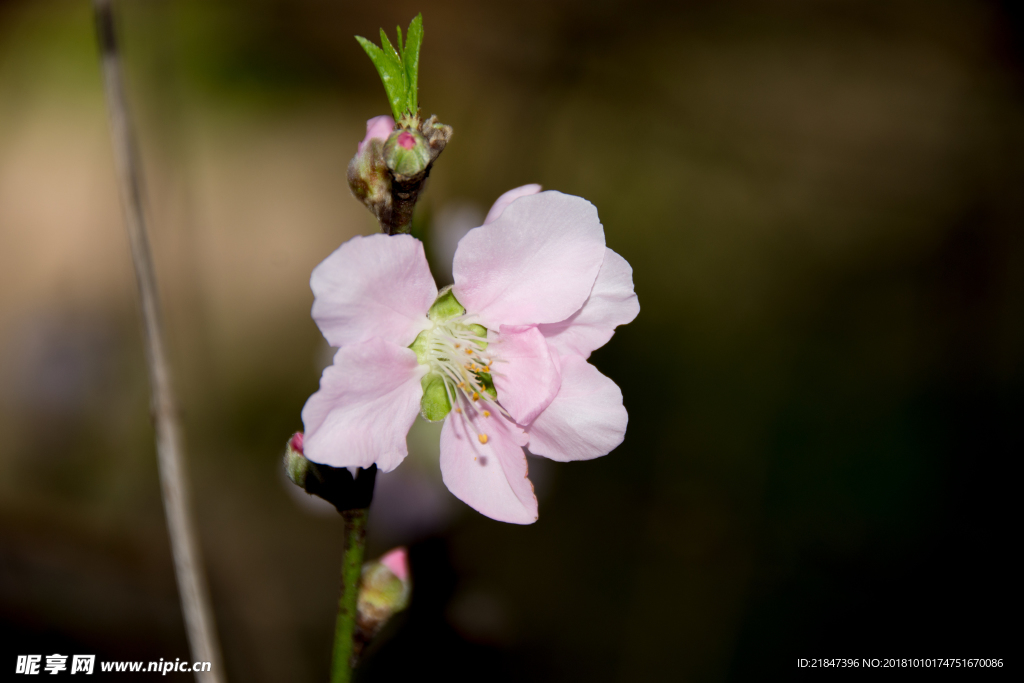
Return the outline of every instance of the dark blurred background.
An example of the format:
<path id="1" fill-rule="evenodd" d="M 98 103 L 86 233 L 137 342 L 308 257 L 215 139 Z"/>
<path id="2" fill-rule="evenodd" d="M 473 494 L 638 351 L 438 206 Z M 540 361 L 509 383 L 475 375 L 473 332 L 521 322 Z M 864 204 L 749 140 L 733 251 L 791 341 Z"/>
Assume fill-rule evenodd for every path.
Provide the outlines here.
<path id="1" fill-rule="evenodd" d="M 344 173 L 367 118 L 388 111 L 379 79 L 354 39 L 425 15 L 420 102 L 456 129 L 417 215 L 438 277 L 444 279 L 454 243 L 506 189 L 530 182 L 587 198 L 599 208 L 610 246 L 631 261 L 642 312 L 592 359 L 622 387 L 631 422 L 622 447 L 586 464 L 530 460 L 542 511 L 537 525 L 520 527 L 489 521 L 450 496 L 439 482 L 436 428 L 416 426 L 407 463 L 379 479 L 367 552 L 409 543 L 415 582 L 413 605 L 369 655 L 362 680 L 539 681 L 723 681 L 795 676 L 797 657 L 1007 657 L 1017 606 L 1012 460 L 1021 456 L 1024 401 L 1024 94 L 1021 10 L 1012 2 L 905 1 L 647 2 L 552 0 L 514 3 L 305 0 L 153 0 L 118 2 L 128 81 L 146 170 L 154 246 L 186 425 L 196 512 L 230 681 L 326 681 L 340 562 L 340 520 L 297 493 L 281 474 L 282 449 L 331 354 L 310 318 L 309 271 L 344 240 L 376 230 L 372 217 L 349 194 Z M 188 658 L 161 506 L 134 283 L 120 213 L 89 4 L 86 0 L 0 1 L 0 646 L 5 670 L 17 654 L 96 653 L 100 659 Z"/>

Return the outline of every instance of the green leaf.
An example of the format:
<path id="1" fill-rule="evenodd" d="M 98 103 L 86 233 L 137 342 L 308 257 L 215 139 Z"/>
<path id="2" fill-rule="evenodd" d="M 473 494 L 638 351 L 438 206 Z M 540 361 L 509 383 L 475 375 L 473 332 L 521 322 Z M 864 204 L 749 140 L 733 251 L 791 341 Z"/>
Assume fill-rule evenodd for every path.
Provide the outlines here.
<path id="1" fill-rule="evenodd" d="M 398 107 L 399 114 L 395 115 L 396 121 L 400 114 L 408 110 L 408 99 L 409 85 L 407 72 L 405 69 L 403 58 L 391 43 L 383 29 L 380 30 L 381 42 L 381 49 L 387 57 L 392 63 L 392 67 L 402 72 L 402 81 L 401 100 Z"/>
<path id="2" fill-rule="evenodd" d="M 358 35 L 356 39 L 366 52 L 377 69 L 385 88 L 394 117 L 397 120 L 407 113 L 416 116 L 418 109 L 418 78 L 419 54 L 423 38 L 422 14 L 418 14 L 410 23 L 404 42 L 401 28 L 397 27 L 397 50 L 387 37 L 384 30 L 380 28 L 381 47 Z"/>
<path id="3" fill-rule="evenodd" d="M 408 89 L 407 94 L 408 106 L 411 113 L 416 114 L 418 107 L 418 78 L 419 54 L 424 35 L 422 14 L 418 14 L 411 22 L 407 30 L 406 43 L 402 53 L 403 60 L 407 77 Z"/>
<path id="4" fill-rule="evenodd" d="M 386 42 L 387 50 L 383 50 L 370 41 L 360 36 L 356 36 L 356 39 L 370 58 L 379 73 L 395 118 L 398 119 L 407 108 L 408 77 L 402 61 L 398 56 L 390 42 Z"/>
<path id="5" fill-rule="evenodd" d="M 388 39 L 384 30 L 380 28 L 381 43 L 381 47 L 385 54 L 397 64 L 402 64 L 402 60 L 401 56 Z"/>

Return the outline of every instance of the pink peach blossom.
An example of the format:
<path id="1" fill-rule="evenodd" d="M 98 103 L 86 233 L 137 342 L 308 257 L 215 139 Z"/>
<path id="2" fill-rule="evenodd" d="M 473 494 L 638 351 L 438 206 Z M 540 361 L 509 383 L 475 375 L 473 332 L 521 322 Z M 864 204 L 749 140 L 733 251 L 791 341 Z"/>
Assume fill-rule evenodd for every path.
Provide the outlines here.
<path id="1" fill-rule="evenodd" d="M 470 231 L 460 242 L 453 263 L 454 286 L 438 293 L 420 242 L 409 235 L 357 237 L 345 243 L 314 270 L 310 283 L 315 295 L 312 316 L 331 345 L 340 348 L 302 412 L 305 428 L 304 453 L 310 460 L 338 467 L 377 465 L 384 472 L 394 469 L 407 455 L 406 434 L 421 409 L 425 417 L 443 418 L 440 464 L 444 483 L 455 496 L 495 520 L 527 524 L 537 520 L 537 501 L 528 477 L 525 451 L 559 461 L 584 460 L 606 455 L 623 441 L 628 418 L 618 386 L 585 360 L 612 337 L 615 327 L 632 321 L 640 311 L 628 262 L 607 247 L 595 206 L 583 199 L 533 186 L 520 187 L 500 197 L 483 225 Z"/>
<path id="2" fill-rule="evenodd" d="M 497 219 L 512 202 L 521 197 L 536 194 L 540 192 L 542 188 L 540 184 L 528 184 L 511 190 L 504 193 L 496 200 L 486 216 L 483 225 L 487 225 Z"/>

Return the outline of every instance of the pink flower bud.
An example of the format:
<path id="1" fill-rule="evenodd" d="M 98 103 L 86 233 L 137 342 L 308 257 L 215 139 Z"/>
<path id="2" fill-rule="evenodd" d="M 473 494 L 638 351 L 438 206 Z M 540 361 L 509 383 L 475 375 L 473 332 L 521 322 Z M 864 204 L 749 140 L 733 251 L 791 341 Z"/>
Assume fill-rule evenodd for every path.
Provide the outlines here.
<path id="1" fill-rule="evenodd" d="M 362 153 L 365 146 L 373 139 L 379 139 L 383 142 L 389 137 L 395 126 L 395 121 L 391 116 L 381 115 L 368 120 L 366 124 L 366 134 L 363 140 L 358 145 L 358 153 Z"/>
<path id="2" fill-rule="evenodd" d="M 397 176 L 413 176 L 425 172 L 433 161 L 434 156 L 428 141 L 417 130 L 395 130 L 384 144 L 383 151 L 383 156 L 388 169 Z"/>
<path id="3" fill-rule="evenodd" d="M 363 564 L 357 606 L 357 641 L 361 643 L 369 642 L 393 615 L 405 609 L 409 603 L 412 585 L 408 564 L 407 551 L 403 546 L 391 551 L 378 560 L 368 562 Z"/>
<path id="4" fill-rule="evenodd" d="M 383 147 L 394 127 L 394 120 L 389 116 L 383 115 L 368 120 L 366 134 L 363 141 L 359 143 L 357 153 L 349 163 L 347 177 L 352 192 L 379 220 L 391 214 L 391 179 L 382 155 Z"/>
<path id="5" fill-rule="evenodd" d="M 399 579 L 404 582 L 409 578 L 409 572 L 408 555 L 405 547 L 397 547 L 380 558 L 380 562 L 386 567 Z"/>
<path id="6" fill-rule="evenodd" d="M 284 460 L 285 471 L 290 480 L 300 487 L 305 488 L 306 477 L 310 467 L 310 463 L 304 456 L 303 443 L 304 445 L 304 432 L 296 432 L 289 440 L 287 444 Z"/>
<path id="7" fill-rule="evenodd" d="M 402 133 L 398 136 L 397 143 L 403 148 L 407 150 L 413 148 L 416 144 L 416 138 L 410 133 L 406 131 Z"/>

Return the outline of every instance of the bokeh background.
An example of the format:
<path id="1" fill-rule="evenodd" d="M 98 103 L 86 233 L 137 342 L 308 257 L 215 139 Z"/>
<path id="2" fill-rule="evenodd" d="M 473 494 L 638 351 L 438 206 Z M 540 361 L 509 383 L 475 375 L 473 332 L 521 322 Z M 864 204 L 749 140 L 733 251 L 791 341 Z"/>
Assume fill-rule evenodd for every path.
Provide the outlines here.
<path id="1" fill-rule="evenodd" d="M 415 680 L 434 674 L 451 681 L 719 681 L 793 677 L 798 657 L 1007 657 L 1017 601 L 1015 460 L 1021 456 L 1024 400 L 1024 100 L 1022 14 L 1014 3 L 942 0 L 706 2 L 573 0 L 352 3 L 338 0 L 124 0 L 116 5 L 146 175 L 152 236 L 187 433 L 196 513 L 230 680 L 326 681 L 340 561 L 340 521 L 283 480 L 280 456 L 331 353 L 310 318 L 309 271 L 346 238 L 376 231 L 372 217 L 349 195 L 344 173 L 367 118 L 387 111 L 378 77 L 353 39 L 425 15 L 420 102 L 456 130 L 432 175 L 418 218 L 439 281 L 447 277 L 453 245 L 505 189 L 531 182 L 585 197 L 598 206 L 610 246 L 631 261 L 642 311 L 592 360 L 621 386 L 631 419 L 624 444 L 602 460 L 564 465 L 530 459 L 541 510 L 539 523 L 524 528 L 492 522 L 451 497 L 439 482 L 435 428 L 420 423 L 410 435 L 411 459 L 380 481 L 371 515 L 370 554 L 408 543 L 416 582 L 413 604 L 365 662 L 363 681 Z M 188 658 L 159 494 L 137 303 L 115 178 L 89 4 L 86 0 L 4 1 L 0 3 L 0 644 L 5 669 L 18 653 L 95 653 L 102 659 Z"/>

